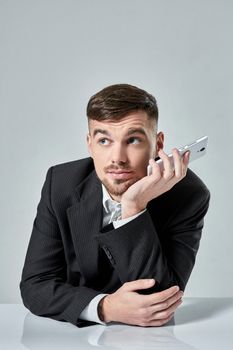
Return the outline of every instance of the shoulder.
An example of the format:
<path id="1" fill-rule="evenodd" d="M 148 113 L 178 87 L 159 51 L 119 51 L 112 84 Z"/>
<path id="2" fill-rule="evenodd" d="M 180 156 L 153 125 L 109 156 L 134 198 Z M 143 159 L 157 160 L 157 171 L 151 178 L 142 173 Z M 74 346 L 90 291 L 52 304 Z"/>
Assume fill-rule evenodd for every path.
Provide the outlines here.
<path id="1" fill-rule="evenodd" d="M 209 199 L 210 195 L 209 189 L 208 189 L 206 185 L 197 174 L 196 174 L 190 169 L 188 169 L 187 173 L 185 178 L 174 186 L 174 194 L 177 198 L 178 194 L 182 198 L 187 201 L 188 200 L 192 198 L 197 201 L 204 201 Z"/>
<path id="2" fill-rule="evenodd" d="M 190 169 L 188 169 L 186 176 L 179 182 L 169 191 L 160 196 L 162 200 L 164 199 L 172 202 L 175 201 L 175 202 L 186 201 L 190 200 L 191 198 L 195 199 L 204 199 L 209 197 L 210 193 L 207 187 L 197 174 L 196 174 Z"/>
<path id="3" fill-rule="evenodd" d="M 195 213 L 200 211 L 206 213 L 209 205 L 210 193 L 205 183 L 201 180 L 199 176 L 195 174 L 192 170 L 188 169 L 186 177 L 179 182 L 169 191 L 160 196 L 149 203 L 150 204 L 149 208 L 155 213 L 162 218 L 167 218 L 175 213 L 177 216 L 180 211 L 184 217 L 186 212 L 190 216 L 195 215 Z"/>
<path id="4" fill-rule="evenodd" d="M 85 158 L 78 160 L 72 161 L 60 164 L 53 165 L 51 168 L 53 178 L 59 181 L 72 181 L 73 178 L 77 183 L 78 183 L 87 177 L 94 169 L 94 165 L 91 157 L 87 157 L 89 158 Z"/>
<path id="5" fill-rule="evenodd" d="M 75 188 L 86 180 L 89 176 L 89 175 L 93 173 L 94 167 L 93 163 L 92 158 L 88 157 L 82 159 L 54 165 L 50 167 L 47 173 L 47 180 L 50 184 L 50 189 L 52 194 L 59 195 L 61 196 L 73 192 Z"/>

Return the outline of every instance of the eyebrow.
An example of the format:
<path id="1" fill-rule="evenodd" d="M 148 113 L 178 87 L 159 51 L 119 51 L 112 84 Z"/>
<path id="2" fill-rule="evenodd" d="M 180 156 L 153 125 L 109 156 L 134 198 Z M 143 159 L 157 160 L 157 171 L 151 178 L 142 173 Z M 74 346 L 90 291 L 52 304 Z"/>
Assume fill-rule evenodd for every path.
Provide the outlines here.
<path id="1" fill-rule="evenodd" d="M 142 135 L 146 136 L 146 134 L 143 128 L 130 128 L 127 133 L 128 136 L 136 133 L 138 134 L 142 134 Z"/>
<path id="2" fill-rule="evenodd" d="M 143 128 L 131 128 L 127 131 L 126 135 L 129 136 L 135 134 L 135 133 L 140 134 L 146 136 L 146 134 Z M 107 130 L 101 129 L 94 129 L 93 133 L 93 137 L 94 137 L 99 133 L 110 137 L 111 135 Z"/>
<path id="3" fill-rule="evenodd" d="M 94 137 L 99 133 L 109 136 L 111 136 L 109 132 L 107 130 L 101 129 L 94 129 L 93 136 Z"/>

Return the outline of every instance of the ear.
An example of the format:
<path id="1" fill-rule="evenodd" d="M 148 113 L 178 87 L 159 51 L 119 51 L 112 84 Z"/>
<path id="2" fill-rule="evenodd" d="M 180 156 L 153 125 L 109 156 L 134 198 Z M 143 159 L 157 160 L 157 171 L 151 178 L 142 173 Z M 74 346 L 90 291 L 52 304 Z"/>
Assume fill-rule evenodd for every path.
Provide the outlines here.
<path id="1" fill-rule="evenodd" d="M 159 132 L 157 135 L 157 153 L 158 155 L 158 151 L 161 149 L 163 149 L 164 145 L 164 134 L 163 132 Z"/>
<path id="2" fill-rule="evenodd" d="M 91 136 L 88 132 L 86 139 L 87 141 L 87 145 L 90 156 L 92 157 L 92 147 L 91 140 Z"/>

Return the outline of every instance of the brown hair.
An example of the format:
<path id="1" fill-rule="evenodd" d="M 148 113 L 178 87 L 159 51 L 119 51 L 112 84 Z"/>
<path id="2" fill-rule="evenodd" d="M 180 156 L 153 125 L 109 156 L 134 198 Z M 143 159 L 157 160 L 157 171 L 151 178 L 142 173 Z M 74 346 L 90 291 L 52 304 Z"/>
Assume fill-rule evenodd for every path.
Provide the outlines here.
<path id="1" fill-rule="evenodd" d="M 91 97 L 87 105 L 87 115 L 88 119 L 99 120 L 97 121 L 112 120 L 119 120 L 127 115 L 133 111 L 141 110 L 145 111 L 150 119 L 155 120 L 156 124 L 158 120 L 158 112 L 157 103 L 155 97 L 147 92 L 135 86 L 127 84 L 117 84 L 106 87 Z"/>

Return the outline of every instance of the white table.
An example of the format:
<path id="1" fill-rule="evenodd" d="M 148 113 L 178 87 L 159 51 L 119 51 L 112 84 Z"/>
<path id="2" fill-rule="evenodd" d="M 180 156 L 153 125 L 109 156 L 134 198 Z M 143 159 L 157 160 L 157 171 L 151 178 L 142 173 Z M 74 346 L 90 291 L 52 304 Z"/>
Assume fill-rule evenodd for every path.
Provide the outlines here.
<path id="1" fill-rule="evenodd" d="M 213 349 L 224 350 L 233 349 L 233 298 L 184 298 L 183 303 L 176 312 L 175 319 L 170 321 L 167 325 L 160 327 L 146 328 L 114 324 L 106 326 L 98 325 L 82 328 L 78 328 L 71 324 L 33 315 L 21 304 L 0 304 L 0 350 L 26 349 L 39 350 L 73 350 L 102 349 L 145 350 L 149 349 L 158 350 L 167 350 L 174 349 L 181 350 L 192 349 L 215 350 Z"/>

